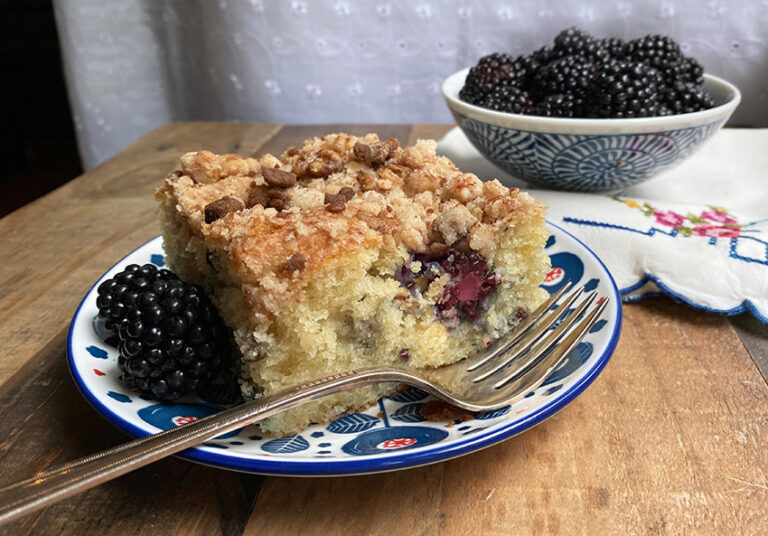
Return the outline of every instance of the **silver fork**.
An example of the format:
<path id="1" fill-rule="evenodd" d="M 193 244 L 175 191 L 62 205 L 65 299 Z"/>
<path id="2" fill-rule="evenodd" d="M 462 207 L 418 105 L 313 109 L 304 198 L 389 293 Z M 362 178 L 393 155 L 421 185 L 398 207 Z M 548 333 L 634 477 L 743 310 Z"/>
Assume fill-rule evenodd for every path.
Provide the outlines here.
<path id="1" fill-rule="evenodd" d="M 497 409 L 512 403 L 543 383 L 595 323 L 607 304 L 607 298 L 592 306 L 597 291 L 592 292 L 574 306 L 582 292 L 580 288 L 566 296 L 557 307 L 553 307 L 569 289 L 569 283 L 552 296 L 519 324 L 485 351 L 449 366 L 433 369 L 409 369 L 387 366 L 375 366 L 341 373 L 309 382 L 232 408 L 178 427 L 126 443 L 4 487 L 0 489 L 0 523 L 7 522 L 160 459 L 301 404 L 337 392 L 382 382 L 404 383 L 419 388 L 465 410 L 480 411 Z"/>

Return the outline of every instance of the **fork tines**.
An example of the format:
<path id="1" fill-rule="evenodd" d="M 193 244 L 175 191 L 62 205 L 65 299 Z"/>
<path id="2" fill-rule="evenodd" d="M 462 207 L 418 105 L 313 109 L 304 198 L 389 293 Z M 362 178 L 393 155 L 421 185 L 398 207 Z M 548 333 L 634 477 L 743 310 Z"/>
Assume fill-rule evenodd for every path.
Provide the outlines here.
<path id="1" fill-rule="evenodd" d="M 587 313 L 598 295 L 595 289 L 574 306 L 585 289 L 581 286 L 566 296 L 571 286 L 569 282 L 525 318 L 516 328 L 494 343 L 486 353 L 470 361 L 467 371 L 478 371 L 472 379 L 474 383 L 481 382 L 493 377 L 496 381 L 493 388 L 513 391 L 533 389 L 543 382 L 595 323 L 607 304 L 607 299 L 601 300 Z M 563 302 L 555 305 L 564 296 Z"/>

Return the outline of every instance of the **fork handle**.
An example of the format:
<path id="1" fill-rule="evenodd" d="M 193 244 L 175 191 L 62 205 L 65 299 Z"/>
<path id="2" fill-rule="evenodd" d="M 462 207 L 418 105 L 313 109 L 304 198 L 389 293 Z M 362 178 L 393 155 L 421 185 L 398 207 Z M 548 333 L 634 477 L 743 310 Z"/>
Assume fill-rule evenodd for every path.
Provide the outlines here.
<path id="1" fill-rule="evenodd" d="M 381 382 L 412 383 L 412 379 L 397 369 L 383 366 L 366 368 L 337 374 L 280 391 L 270 396 L 257 399 L 175 428 L 135 440 L 53 469 L 4 487 L 0 489 L 0 524 L 7 522 L 80 492 L 220 435 L 269 417 L 277 413 L 315 399 L 341 391 Z"/>

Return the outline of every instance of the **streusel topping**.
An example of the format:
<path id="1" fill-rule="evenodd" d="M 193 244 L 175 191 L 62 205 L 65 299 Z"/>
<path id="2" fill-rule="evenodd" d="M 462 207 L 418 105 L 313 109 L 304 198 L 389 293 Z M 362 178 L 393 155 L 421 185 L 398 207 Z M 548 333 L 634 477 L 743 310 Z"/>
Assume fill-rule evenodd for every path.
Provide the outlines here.
<path id="1" fill-rule="evenodd" d="M 265 281 L 270 281 L 276 292 L 307 277 L 329 259 L 365 244 L 401 252 L 401 259 L 413 253 L 438 252 L 451 248 L 468 252 L 475 251 L 492 263 L 495 247 L 494 234 L 512 225 L 521 211 L 543 211 L 543 207 L 528 194 L 505 187 L 496 180 L 484 182 L 473 174 L 460 172 L 448 158 L 436 156 L 434 140 L 420 140 L 413 146 L 402 149 L 396 139 L 381 140 L 374 134 L 358 137 L 345 134 L 334 134 L 309 139 L 300 147 L 286 150 L 279 159 L 269 153 L 256 158 L 199 151 L 182 155 L 179 169 L 170 173 L 156 195 L 160 200 L 175 200 L 179 216 L 187 219 L 191 228 L 205 236 L 207 243 L 225 249 L 238 273 L 232 274 L 245 284 L 257 284 L 265 291 Z"/>

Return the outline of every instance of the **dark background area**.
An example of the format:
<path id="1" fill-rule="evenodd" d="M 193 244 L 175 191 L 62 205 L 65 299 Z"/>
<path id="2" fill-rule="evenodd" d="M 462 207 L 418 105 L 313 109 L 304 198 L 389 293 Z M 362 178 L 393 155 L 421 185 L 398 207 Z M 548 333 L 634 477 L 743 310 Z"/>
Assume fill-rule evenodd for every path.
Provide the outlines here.
<path id="1" fill-rule="evenodd" d="M 0 217 L 5 215 L 70 180 L 82 172 L 62 70 L 61 59 L 52 3 L 45 0 L 0 0 Z"/>

